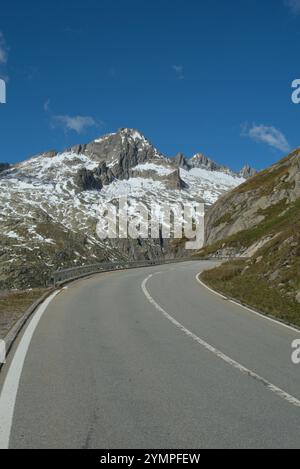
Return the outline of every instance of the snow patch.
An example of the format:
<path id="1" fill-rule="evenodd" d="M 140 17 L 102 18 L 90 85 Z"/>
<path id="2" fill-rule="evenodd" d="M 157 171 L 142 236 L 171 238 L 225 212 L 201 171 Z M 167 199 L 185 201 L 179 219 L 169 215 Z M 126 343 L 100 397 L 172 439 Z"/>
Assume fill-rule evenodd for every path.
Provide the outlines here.
<path id="1" fill-rule="evenodd" d="M 140 164 L 134 167 L 133 170 L 134 171 L 141 171 L 139 172 L 148 171 L 153 171 L 163 176 L 172 174 L 175 170 L 175 169 L 168 168 L 164 166 L 159 165 L 152 163 L 143 163 L 145 164 Z"/>

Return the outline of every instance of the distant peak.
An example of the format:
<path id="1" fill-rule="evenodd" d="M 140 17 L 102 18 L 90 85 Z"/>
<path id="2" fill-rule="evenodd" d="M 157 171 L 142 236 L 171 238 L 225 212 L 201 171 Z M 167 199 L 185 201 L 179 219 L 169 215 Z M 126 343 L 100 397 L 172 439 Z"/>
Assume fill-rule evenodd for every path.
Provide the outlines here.
<path id="1" fill-rule="evenodd" d="M 145 137 L 139 130 L 130 128 L 122 128 L 116 133 L 120 134 L 125 137 L 131 138 L 136 141 L 136 140 L 147 141 L 147 140 Z"/>
<path id="2" fill-rule="evenodd" d="M 150 143 L 146 138 L 139 130 L 130 128 L 120 128 L 117 132 L 113 133 L 110 133 L 100 137 L 94 140 L 94 143 L 101 143 L 106 140 L 115 138 L 116 137 L 122 138 L 123 142 L 125 138 L 125 140 L 131 140 L 135 142 Z"/>
<path id="3" fill-rule="evenodd" d="M 196 153 L 191 159 L 192 166 L 195 167 L 201 168 L 208 169 L 212 171 L 219 171 L 226 172 L 230 171 L 228 167 L 221 165 L 217 163 L 213 160 L 209 158 L 202 153 Z"/>
<path id="4" fill-rule="evenodd" d="M 103 136 L 101 136 L 99 137 L 94 140 L 94 143 L 101 143 L 102 141 L 112 137 L 116 135 L 116 133 L 109 133 L 111 134 L 107 134 Z"/>
<path id="5" fill-rule="evenodd" d="M 141 134 L 140 133 L 137 129 L 131 128 L 120 128 L 117 133 L 121 133 L 130 135 L 137 132 L 137 133 Z"/>
<path id="6" fill-rule="evenodd" d="M 246 164 L 241 170 L 239 174 L 242 177 L 246 179 L 247 179 L 257 174 L 257 171 L 251 167 L 249 166 L 251 165 Z"/>

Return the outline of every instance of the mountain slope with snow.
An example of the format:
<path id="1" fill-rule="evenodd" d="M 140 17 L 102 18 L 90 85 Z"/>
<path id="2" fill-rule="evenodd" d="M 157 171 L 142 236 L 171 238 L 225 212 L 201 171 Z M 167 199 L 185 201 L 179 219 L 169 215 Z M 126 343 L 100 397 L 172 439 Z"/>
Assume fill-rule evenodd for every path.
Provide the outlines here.
<path id="1" fill-rule="evenodd" d="M 93 263 L 107 260 L 152 258 L 160 256 L 173 256 L 169 241 L 163 240 L 100 240 L 96 234 L 96 226 L 99 216 L 99 207 L 126 195 L 132 212 L 140 201 L 150 207 L 156 204 L 196 201 L 203 201 L 208 205 L 214 203 L 222 194 L 244 182 L 244 179 L 228 170 L 213 170 L 203 167 L 181 167 L 176 160 L 164 157 L 145 137 L 135 130 L 122 129 L 116 133 L 104 136 L 86 145 L 78 145 L 61 153 L 53 151 L 39 155 L 3 171 L 0 175 L 0 235 L 1 245 L 0 290 L 9 287 L 25 288 L 46 283 L 50 272 L 60 267 Z"/>

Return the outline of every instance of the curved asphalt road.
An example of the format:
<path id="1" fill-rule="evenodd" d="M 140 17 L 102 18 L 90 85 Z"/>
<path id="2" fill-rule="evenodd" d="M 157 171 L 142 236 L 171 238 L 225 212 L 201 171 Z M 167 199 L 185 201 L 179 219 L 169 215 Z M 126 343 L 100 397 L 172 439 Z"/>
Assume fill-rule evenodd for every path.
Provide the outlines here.
<path id="1" fill-rule="evenodd" d="M 171 448 L 300 448 L 300 365 L 293 365 L 291 359 L 291 342 L 300 338 L 300 333 L 257 315 L 214 294 L 199 284 L 195 278 L 196 273 L 213 264 L 209 262 L 188 262 L 183 264 L 170 265 L 103 274 L 71 284 L 54 298 L 41 318 L 30 342 L 23 368 L 19 363 L 25 334 L 18 340 L 0 377 L 0 418 L 0 446 L 6 446 L 5 439 L 9 437 L 9 448 Z M 18 388 L 10 426 L 9 406 L 4 399 L 12 400 L 13 386 Z M 19 383 L 16 376 L 18 368 L 22 370 Z"/>

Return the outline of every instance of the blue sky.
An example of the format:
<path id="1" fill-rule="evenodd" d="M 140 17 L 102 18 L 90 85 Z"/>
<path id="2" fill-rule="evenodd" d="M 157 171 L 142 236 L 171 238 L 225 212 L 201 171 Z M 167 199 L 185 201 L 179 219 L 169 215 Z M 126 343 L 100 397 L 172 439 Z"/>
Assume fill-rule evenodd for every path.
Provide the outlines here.
<path id="1" fill-rule="evenodd" d="M 11 1 L 1 3 L 0 20 L 0 75 L 7 80 L 7 104 L 0 106 L 0 161 L 19 161 L 45 150 L 54 148 L 60 150 L 73 144 L 87 142 L 101 135 L 123 127 L 139 128 L 165 155 L 172 156 L 179 150 L 189 156 L 201 151 L 218 161 L 236 169 L 248 162 L 257 169 L 269 165 L 293 148 L 300 146 L 300 107 L 291 102 L 291 82 L 300 76 L 300 0 L 92 0 Z"/>

